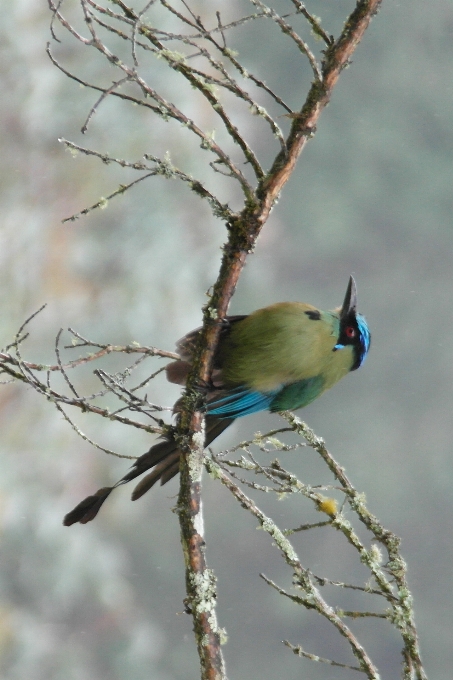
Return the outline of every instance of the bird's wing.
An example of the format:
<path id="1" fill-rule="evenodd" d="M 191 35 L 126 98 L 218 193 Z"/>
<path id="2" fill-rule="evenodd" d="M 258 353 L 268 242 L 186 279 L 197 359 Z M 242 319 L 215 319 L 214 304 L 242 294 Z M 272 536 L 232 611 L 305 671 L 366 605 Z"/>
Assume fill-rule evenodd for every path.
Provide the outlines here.
<path id="1" fill-rule="evenodd" d="M 166 367 L 166 375 L 169 382 L 183 386 L 185 385 L 192 366 L 193 353 L 194 353 L 199 336 L 202 329 L 199 327 L 186 335 L 177 342 L 176 347 L 181 359 L 169 363 Z M 246 318 L 246 315 L 228 316 L 224 319 L 220 333 L 218 348 L 220 347 L 231 331 L 232 327 L 238 322 Z M 212 377 L 211 376 L 212 384 L 217 389 L 223 387 L 223 382 L 221 372 L 221 362 L 220 351 L 218 349 L 214 357 Z"/>
<path id="2" fill-rule="evenodd" d="M 176 343 L 177 350 L 180 355 L 182 360 L 191 362 L 202 327 L 200 327 L 187 334 Z M 220 332 L 219 347 L 229 334 L 233 325 L 239 321 L 245 319 L 247 315 L 236 315 L 232 316 L 227 316 L 222 322 L 222 326 Z M 216 366 L 217 355 L 214 360 L 214 366 Z"/>
<path id="3" fill-rule="evenodd" d="M 260 392 L 251 390 L 241 386 L 223 393 L 220 397 L 216 396 L 207 403 L 206 410 L 209 415 L 214 415 L 223 418 L 237 418 L 261 411 L 269 409 L 272 402 L 279 391 L 279 388 L 271 392 Z"/>

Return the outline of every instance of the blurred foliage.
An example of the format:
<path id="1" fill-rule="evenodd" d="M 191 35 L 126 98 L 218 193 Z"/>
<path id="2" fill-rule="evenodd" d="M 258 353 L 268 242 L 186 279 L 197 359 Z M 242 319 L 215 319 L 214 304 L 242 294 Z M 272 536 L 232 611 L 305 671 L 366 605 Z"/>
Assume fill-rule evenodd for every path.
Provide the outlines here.
<path id="1" fill-rule="evenodd" d="M 452 602 L 451 442 L 453 438 L 451 271 L 453 192 L 453 137 L 450 129 L 453 111 L 453 16 L 449 0 L 414 1 L 409 5 L 386 1 L 342 78 L 333 98 L 248 263 L 231 310 L 244 313 L 277 300 L 298 299 L 326 308 L 339 304 L 349 273 L 354 273 L 359 285 L 359 302 L 373 333 L 373 348 L 363 369 L 304 411 L 303 417 L 321 435 L 368 499 L 370 509 L 403 538 L 427 674 L 447 678 L 453 663 L 450 625 Z M 217 271 L 224 226 L 213 221 L 205 205 L 180 185 L 159 179 L 138 186 L 103 210 L 63 227 L 60 221 L 128 181 L 127 173 L 79 155 L 73 159 L 56 140 L 60 136 L 136 160 L 157 140 L 165 149 L 165 126 L 156 129 L 146 114 L 109 100 L 94 118 L 84 138 L 79 132 L 95 96 L 58 73 L 44 53 L 50 15 L 43 2 L 0 0 L 2 23 L 0 29 L 1 200 L 0 261 L 2 345 L 10 341 L 25 317 L 47 300 L 48 308 L 36 321 L 24 355 L 31 360 L 51 361 L 57 329 L 70 326 L 99 341 L 151 344 L 172 350 L 175 341 L 201 320 L 200 308 Z M 125 463 L 110 458 L 78 439 L 52 407 L 16 384 L 0 390 L 1 447 L 0 466 L 0 669 L 7 680 L 72 678 L 177 680 L 198 675 L 190 618 L 183 614 L 184 580 L 177 519 L 171 512 L 177 481 L 131 505 L 127 489 L 117 491 L 93 525 L 62 528 L 61 517 L 83 496 L 124 474 Z M 279 643 L 284 637 L 322 655 L 336 656 L 335 642 L 314 619 L 280 598 L 256 575 L 263 570 L 278 581 L 282 568 L 266 537 L 213 481 L 207 478 L 205 500 L 211 564 L 219 576 L 219 621 L 230 633 L 225 652 L 229 678 L 271 678 L 283 672 L 291 680 L 309 670 L 311 680 L 325 677 L 326 670 L 294 656 Z M 247 65 L 278 85 L 292 104 L 302 101 L 310 78 L 290 56 L 272 50 L 273 36 L 260 34 L 258 21 L 250 33 L 241 28 L 234 45 Z M 299 554 L 335 566 L 352 581 L 356 570 L 333 531 L 299 536 Z M 88 415 L 81 426 L 107 445 L 113 440 L 126 454 L 141 454 L 150 444 L 142 432 L 112 430 Z M 399 660 L 396 641 L 359 623 L 385 677 L 393 677 Z M 312 0 L 309 9 L 320 16 L 327 32 L 337 33 L 352 2 Z M 303 454 L 281 456 L 305 481 L 317 481 L 319 470 L 315 457 Z M 222 441 L 238 440 L 276 423 L 277 416 L 248 417 Z M 262 505 L 277 518 L 293 514 L 294 526 L 311 519 L 296 506 L 281 506 L 271 499 Z M 80 49 L 67 45 L 65 57 L 75 71 L 98 68 Z M 171 405 L 178 391 L 162 382 L 154 400 Z M 262 158 L 272 157 L 258 135 L 250 131 L 252 143 Z M 347 679 L 348 671 L 328 668 L 329 679 Z M 188 146 L 180 154 L 195 163 Z M 199 1 L 195 10 L 201 13 L 209 3 Z M 231 2 L 216 3 L 225 14 Z"/>

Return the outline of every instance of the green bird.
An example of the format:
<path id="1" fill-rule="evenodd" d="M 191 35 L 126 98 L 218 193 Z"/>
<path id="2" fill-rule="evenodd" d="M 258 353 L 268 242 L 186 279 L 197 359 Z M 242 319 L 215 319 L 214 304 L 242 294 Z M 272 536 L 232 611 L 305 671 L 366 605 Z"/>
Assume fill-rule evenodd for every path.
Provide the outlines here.
<path id="1" fill-rule="evenodd" d="M 370 346 L 370 333 L 365 318 L 357 312 L 357 294 L 355 281 L 351 275 L 342 307 L 329 311 L 321 311 L 309 304 L 296 302 L 282 302 L 258 310 L 247 316 L 233 316 L 225 318 L 214 360 L 212 376 L 206 397 L 206 429 L 205 446 L 207 446 L 237 418 L 264 410 L 275 412 L 299 409 L 309 404 L 348 373 L 360 367 L 365 359 Z M 178 473 L 180 453 L 174 437 L 170 436 L 137 459 L 129 472 L 113 486 L 100 489 L 77 505 L 64 519 L 65 526 L 78 522 L 85 524 L 94 518 L 105 500 L 113 489 L 136 478 L 148 470 L 153 469 L 138 484 L 132 494 L 132 500 L 137 500 L 159 480 L 164 484 Z M 176 344 L 181 358 L 166 366 L 167 380 L 184 386 L 192 364 L 193 354 L 201 329 L 195 329 Z M 178 413 L 179 401 L 175 405 L 174 411 Z"/>

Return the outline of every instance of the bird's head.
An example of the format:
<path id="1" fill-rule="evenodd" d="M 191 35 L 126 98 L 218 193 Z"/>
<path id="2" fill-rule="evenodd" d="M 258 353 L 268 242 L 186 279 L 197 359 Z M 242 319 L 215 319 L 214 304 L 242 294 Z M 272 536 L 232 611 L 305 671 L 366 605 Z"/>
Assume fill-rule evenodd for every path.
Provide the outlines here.
<path id="1" fill-rule="evenodd" d="M 371 337 L 365 317 L 357 312 L 357 288 L 353 277 L 351 275 L 342 307 L 338 310 L 340 323 L 338 341 L 332 351 L 340 350 L 347 346 L 352 346 L 353 350 L 354 361 L 350 370 L 353 371 L 360 367 L 364 361 L 369 350 Z"/>

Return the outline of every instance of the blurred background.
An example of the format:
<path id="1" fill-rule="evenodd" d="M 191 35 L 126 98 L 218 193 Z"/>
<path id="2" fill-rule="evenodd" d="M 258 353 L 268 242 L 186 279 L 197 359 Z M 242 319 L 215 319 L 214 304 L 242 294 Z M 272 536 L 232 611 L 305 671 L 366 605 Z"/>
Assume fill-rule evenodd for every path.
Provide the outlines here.
<path id="1" fill-rule="evenodd" d="M 334 95 L 247 264 L 232 305 L 232 313 L 245 313 L 279 300 L 302 300 L 326 310 L 341 304 L 350 273 L 357 278 L 360 309 L 367 317 L 374 341 L 366 365 L 305 410 L 302 417 L 325 440 L 358 489 L 366 493 L 369 509 L 402 538 L 426 670 L 431 678 L 449 677 L 453 661 L 451 630 L 453 560 L 451 507 L 453 418 L 451 339 L 453 332 L 452 272 L 453 156 L 453 10 L 449 0 L 413 0 L 409 5 L 386 0 L 335 90 Z M 97 201 L 137 176 L 89 157 L 71 156 L 57 140 L 62 137 L 130 161 L 169 150 L 178 166 L 207 180 L 222 199 L 239 208 L 241 199 L 230 181 L 206 171 L 208 155 L 174 124 L 162 124 L 147 111 L 109 99 L 94 117 L 85 136 L 79 131 L 98 95 L 68 79 L 52 65 L 45 52 L 51 16 L 45 2 L 0 0 L 2 20 L 0 31 L 1 124 L 0 215 L 1 346 L 10 342 L 24 320 L 46 301 L 47 309 L 34 321 L 22 355 L 30 361 L 53 362 L 55 333 L 70 326 L 98 342 L 125 343 L 135 341 L 172 350 L 177 339 L 199 324 L 207 290 L 217 276 L 225 228 L 184 185 L 162 179 L 147 180 L 84 219 L 63 224 L 61 220 Z M 93 524 L 63 528 L 62 516 L 87 494 L 122 477 L 129 463 L 109 457 L 78 438 L 54 407 L 29 389 L 13 383 L 0 389 L 0 670 L 5 679 L 181 680 L 199 675 L 190 617 L 183 614 L 184 572 L 175 505 L 177 479 L 132 504 L 127 486 L 112 495 Z M 283 670 L 287 680 L 303 677 L 345 680 L 351 673 L 299 659 L 280 643 L 285 638 L 311 652 L 351 663 L 343 642 L 330 634 L 316 616 L 283 600 L 257 576 L 261 571 L 286 586 L 291 578 L 266 536 L 216 482 L 206 478 L 205 501 L 209 562 L 219 577 L 219 624 L 226 627 L 230 638 L 224 649 L 229 678 L 273 678 Z M 312 74 L 271 23 L 257 22 L 232 34 L 231 43 L 246 67 L 277 89 L 295 109 L 303 103 Z M 325 528 L 312 536 L 298 534 L 294 543 L 304 564 L 319 574 L 359 582 L 365 575 L 333 530 Z M 160 62 L 149 60 L 143 67 L 147 77 L 207 130 L 220 128 L 212 112 Z M 399 677 L 400 640 L 384 621 L 356 627 L 385 679 Z M 150 436 L 78 413 L 76 422 L 94 439 L 125 454 L 138 456 L 150 446 Z M 110 84 L 116 73 L 57 27 L 62 44 L 52 46 L 63 65 L 82 77 Z M 260 121 L 234 102 L 232 115 L 267 168 L 278 146 Z M 321 518 L 299 499 L 278 503 L 266 497 L 261 505 L 286 527 Z M 354 2 L 313 0 L 308 5 L 328 33 L 337 35 Z M 280 424 L 277 415 L 246 418 L 220 439 L 217 450 Z M 278 456 L 305 482 L 320 483 L 323 473 L 313 451 Z M 247 2 L 193 2 L 196 15 L 210 10 L 209 26 L 220 9 L 224 23 L 254 8 Z M 148 396 L 158 403 L 171 405 L 179 391 L 157 380 Z M 80 376 L 83 386 L 96 385 L 90 365 Z M 78 2 L 66 5 L 75 19 Z M 101 365 L 111 370 L 116 358 Z M 286 131 L 290 122 L 278 119 Z"/>

